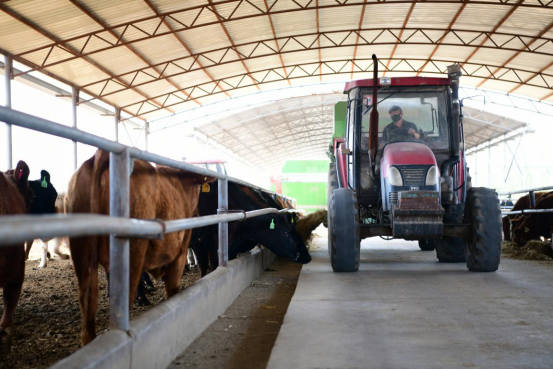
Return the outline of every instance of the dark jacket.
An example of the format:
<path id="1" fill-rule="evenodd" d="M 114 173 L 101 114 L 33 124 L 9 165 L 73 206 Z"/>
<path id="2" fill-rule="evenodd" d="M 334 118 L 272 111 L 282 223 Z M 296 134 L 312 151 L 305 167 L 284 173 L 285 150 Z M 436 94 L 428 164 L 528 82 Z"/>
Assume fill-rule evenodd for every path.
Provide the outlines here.
<path id="1" fill-rule="evenodd" d="M 412 127 L 416 132 L 418 132 L 418 128 L 417 127 L 414 123 L 404 120 L 402 125 L 401 127 L 397 127 L 394 122 L 391 123 L 384 128 L 382 138 L 382 142 L 387 143 L 390 141 L 390 137 L 394 137 L 394 138 L 398 137 L 397 135 L 400 137 L 405 135 L 397 133 L 399 134 L 395 135 L 391 133 L 395 131 L 396 130 L 401 129 L 405 129 L 407 133 Z"/>

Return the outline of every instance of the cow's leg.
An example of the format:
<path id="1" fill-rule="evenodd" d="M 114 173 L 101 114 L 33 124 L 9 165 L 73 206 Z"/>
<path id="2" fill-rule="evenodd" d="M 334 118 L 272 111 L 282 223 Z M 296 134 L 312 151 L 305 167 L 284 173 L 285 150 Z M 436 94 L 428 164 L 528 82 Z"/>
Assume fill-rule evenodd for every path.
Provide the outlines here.
<path id="1" fill-rule="evenodd" d="M 62 253 L 60 250 L 61 243 L 62 239 L 58 237 L 56 237 L 51 241 L 53 244 L 53 253 L 54 253 L 60 257 L 60 259 L 65 260 L 69 259 L 69 255 Z"/>
<path id="2" fill-rule="evenodd" d="M 38 267 L 40 268 L 44 268 L 47 267 L 48 260 L 50 257 L 49 253 L 48 252 L 48 242 L 43 240 L 39 240 L 42 244 L 42 250 L 43 250 L 41 262 Z"/>
<path id="3" fill-rule="evenodd" d="M 135 301 L 138 306 L 150 306 L 151 304 L 147 298 L 146 295 L 146 284 L 151 284 L 153 288 L 153 283 L 149 277 L 147 272 L 143 272 L 137 289 L 137 297 Z"/>
<path id="4" fill-rule="evenodd" d="M 209 259 L 210 263 L 211 271 L 214 271 L 219 265 L 218 246 L 218 242 L 214 241 L 215 242 L 210 242 L 209 253 Z M 229 244 L 230 246 L 230 241 Z"/>
<path id="5" fill-rule="evenodd" d="M 98 306 L 98 261 L 97 248 L 89 243 L 92 239 L 84 238 L 73 238 L 69 241 L 76 275 L 78 280 L 79 290 L 79 303 L 82 316 L 81 327 L 81 344 L 85 345 L 92 341 L 96 336 L 95 327 L 95 317 Z"/>
<path id="6" fill-rule="evenodd" d="M 4 355 L 9 353 L 13 334 L 12 333 L 12 327 L 16 308 L 21 292 L 24 278 L 25 266 L 25 258 L 24 251 L 22 250 L 21 254 L 13 261 L 15 267 L 14 269 L 15 273 L 10 281 L 3 287 L 3 313 L 0 322 L 0 354 Z"/>
<path id="7" fill-rule="evenodd" d="M 200 269 L 200 274 L 201 278 L 207 275 L 207 270 L 209 266 L 209 260 L 208 251 L 204 249 L 206 245 L 200 245 L 198 248 L 197 246 L 195 251 L 197 263 Z"/>
<path id="8" fill-rule="evenodd" d="M 30 241 L 26 241 L 25 246 L 25 260 L 29 260 L 28 259 L 30 252 L 32 246 L 34 242 L 34 240 L 28 240 Z"/>
<path id="9" fill-rule="evenodd" d="M 137 295 L 139 284 L 143 285 L 141 277 L 143 272 L 144 266 L 144 262 L 149 241 L 144 239 L 136 239 L 131 241 L 130 252 L 130 275 L 129 282 L 130 284 L 129 303 L 131 307 Z M 142 296 L 145 297 L 145 294 Z"/>
<path id="10" fill-rule="evenodd" d="M 179 290 L 181 278 L 183 273 L 186 262 L 186 257 L 187 255 L 185 251 L 179 256 L 171 263 L 167 265 L 165 276 L 165 281 L 166 299 L 176 294 Z"/>

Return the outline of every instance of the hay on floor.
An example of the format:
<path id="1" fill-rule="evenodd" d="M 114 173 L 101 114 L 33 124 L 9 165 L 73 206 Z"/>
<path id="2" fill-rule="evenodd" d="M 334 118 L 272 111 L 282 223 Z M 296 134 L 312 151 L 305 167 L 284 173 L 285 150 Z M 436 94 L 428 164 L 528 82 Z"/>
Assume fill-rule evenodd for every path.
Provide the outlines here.
<path id="1" fill-rule="evenodd" d="M 502 253 L 507 256 L 515 259 L 524 260 L 536 260 L 549 261 L 553 260 L 553 249 L 550 242 L 544 242 L 537 240 L 531 240 L 522 247 L 518 247 L 516 243 L 509 241 L 504 241 L 502 245 Z"/>

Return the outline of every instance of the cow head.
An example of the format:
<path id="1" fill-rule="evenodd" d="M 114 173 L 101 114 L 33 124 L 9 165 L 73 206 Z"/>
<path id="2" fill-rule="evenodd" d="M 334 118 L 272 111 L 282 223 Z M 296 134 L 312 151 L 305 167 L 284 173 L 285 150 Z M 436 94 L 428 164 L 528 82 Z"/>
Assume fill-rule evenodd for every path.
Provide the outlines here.
<path id="1" fill-rule="evenodd" d="M 551 237 L 551 220 L 547 214 L 533 214 L 525 217 L 516 226 L 513 231 L 513 240 L 519 247 L 523 247 L 528 242 L 532 240 L 536 240 L 540 238 L 540 236 L 547 237 Z"/>
<path id="2" fill-rule="evenodd" d="M 308 252 L 307 248 L 300 235 L 288 222 L 286 214 L 278 214 L 280 215 L 262 216 L 255 222 L 261 226 L 257 226 L 249 232 L 251 237 L 272 251 L 276 256 L 285 257 L 299 263 L 306 264 L 311 261 L 311 257 Z"/>
<path id="3" fill-rule="evenodd" d="M 27 164 L 23 161 L 19 161 L 16 166 L 15 170 L 9 170 L 5 172 L 9 178 L 14 182 L 24 199 L 27 211 L 30 209 L 32 198 L 33 200 L 33 192 L 29 186 L 28 178 L 30 173 L 30 170 Z"/>
<path id="4" fill-rule="evenodd" d="M 31 203 L 30 214 L 45 214 L 56 213 L 56 209 L 55 205 L 58 194 L 50 180 L 50 174 L 45 170 L 41 170 L 41 177 L 37 180 L 29 181 L 29 186 L 35 194 Z"/>

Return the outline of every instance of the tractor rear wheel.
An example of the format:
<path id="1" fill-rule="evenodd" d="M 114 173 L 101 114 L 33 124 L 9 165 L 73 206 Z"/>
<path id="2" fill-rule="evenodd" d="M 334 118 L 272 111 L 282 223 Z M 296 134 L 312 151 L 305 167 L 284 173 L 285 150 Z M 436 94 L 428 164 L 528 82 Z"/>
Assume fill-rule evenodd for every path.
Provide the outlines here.
<path id="1" fill-rule="evenodd" d="M 333 191 L 329 205 L 329 220 L 328 224 L 329 238 L 329 250 L 332 268 L 334 272 L 355 272 L 359 270 L 360 256 L 360 244 L 359 215 L 357 197 L 353 190 L 340 188 Z"/>
<path id="2" fill-rule="evenodd" d="M 420 239 L 422 240 L 418 240 L 418 244 L 421 251 L 433 251 L 435 248 L 435 241 L 437 240 L 431 239 Z"/>
<path id="3" fill-rule="evenodd" d="M 466 256 L 467 266 L 470 271 L 489 272 L 497 271 L 500 262 L 502 235 L 502 225 L 501 212 L 497 193 L 493 189 L 473 187 L 468 191 L 465 212 L 465 222 L 471 222 L 471 238 L 466 241 Z"/>

